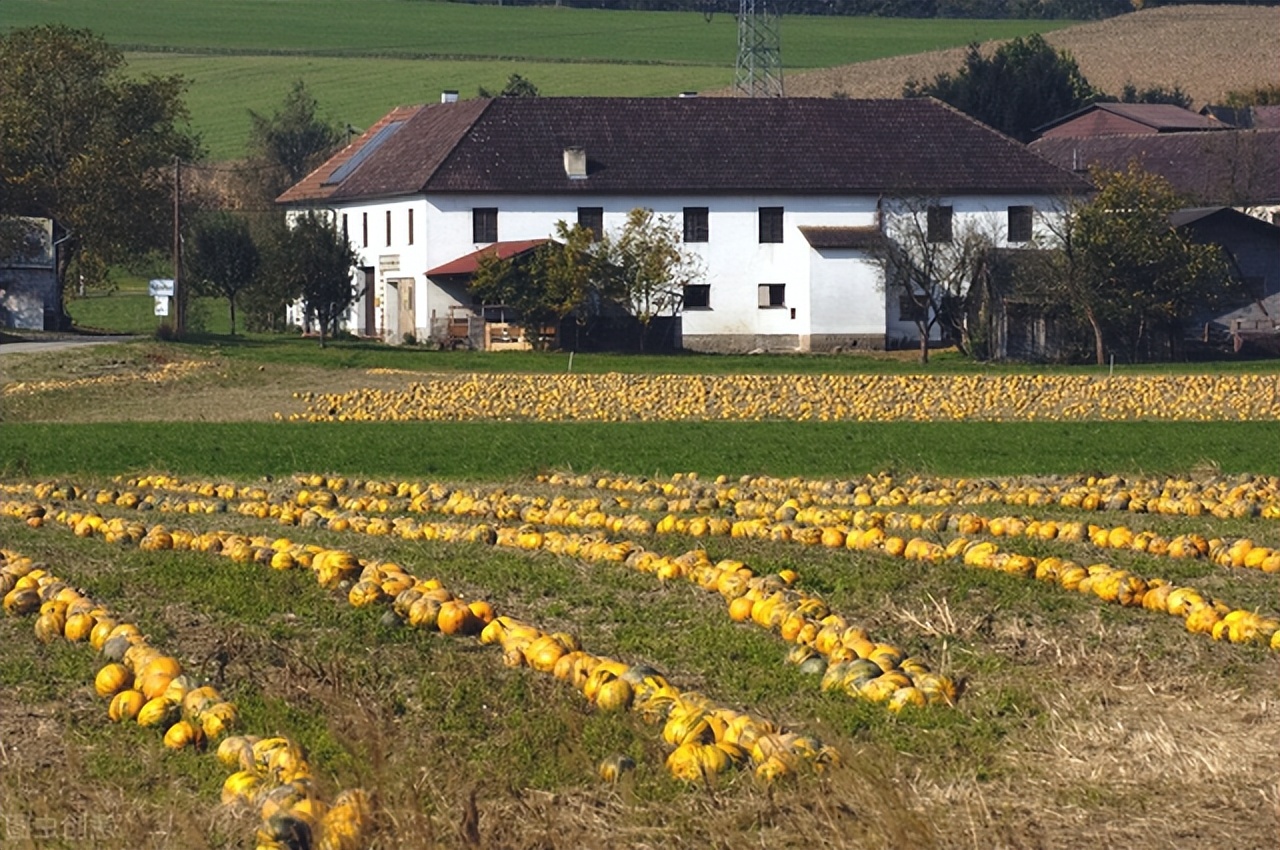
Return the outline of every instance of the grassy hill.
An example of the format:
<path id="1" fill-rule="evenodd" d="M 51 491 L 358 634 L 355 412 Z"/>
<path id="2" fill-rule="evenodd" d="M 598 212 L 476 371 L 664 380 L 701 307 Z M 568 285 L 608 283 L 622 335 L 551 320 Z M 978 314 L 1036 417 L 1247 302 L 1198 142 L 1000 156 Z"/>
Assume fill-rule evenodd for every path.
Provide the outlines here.
<path id="1" fill-rule="evenodd" d="M 212 0 L 198 4 L 169 0 L 4 0 L 4 27 L 57 23 L 92 29 L 126 51 L 130 69 L 138 73 L 181 74 L 191 82 L 187 99 L 195 125 L 216 161 L 240 156 L 249 126 L 247 111 L 271 112 L 282 100 L 294 80 L 305 80 L 332 121 L 364 128 L 395 104 L 433 101 L 446 88 L 474 97 L 480 87 L 500 89 L 510 73 L 521 73 L 548 95 L 609 95 L 658 96 L 728 87 L 732 83 L 737 28 L 733 16 L 717 15 L 708 23 L 700 14 L 621 12 L 540 7 L 505 7 L 397 0 Z M 822 68 L 1052 30 L 1070 22 L 823 18 L 787 17 L 782 25 L 784 63 L 788 71 Z"/>

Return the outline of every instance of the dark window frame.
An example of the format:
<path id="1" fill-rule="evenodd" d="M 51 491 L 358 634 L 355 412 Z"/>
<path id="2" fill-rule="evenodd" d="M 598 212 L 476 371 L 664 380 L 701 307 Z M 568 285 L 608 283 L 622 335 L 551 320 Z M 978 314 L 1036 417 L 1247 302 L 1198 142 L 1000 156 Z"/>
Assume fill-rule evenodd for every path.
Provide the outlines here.
<path id="1" fill-rule="evenodd" d="M 786 285 L 782 283 L 759 283 L 758 288 L 758 309 L 777 309 L 786 307 L 785 292 Z"/>
<path id="2" fill-rule="evenodd" d="M 414 212 L 412 208 L 407 209 L 407 245 L 414 245 Z"/>
<path id="3" fill-rule="evenodd" d="M 926 239 L 928 243 L 949 243 L 953 241 L 953 230 L 954 208 L 949 205 L 930 205 L 926 211 L 927 222 Z"/>
<path id="4" fill-rule="evenodd" d="M 368 248 L 369 244 L 368 212 L 362 212 L 362 247 Z"/>
<path id="5" fill-rule="evenodd" d="M 683 288 L 682 302 L 684 309 L 711 309 L 710 298 L 711 284 L 686 284 Z"/>
<path id="6" fill-rule="evenodd" d="M 1010 205 L 1007 211 L 1007 242 L 1012 243 L 1026 243 L 1032 241 L 1034 234 L 1034 206 L 1028 205 Z"/>
<path id="7" fill-rule="evenodd" d="M 758 207 L 758 220 L 759 242 L 763 244 L 780 244 L 784 242 L 784 236 L 785 228 L 784 224 L 785 208 L 777 205 L 777 207 Z"/>
<path id="8" fill-rule="evenodd" d="M 484 243 L 496 243 L 498 239 L 498 209 L 494 207 L 472 208 L 473 220 L 473 243 L 479 244 Z"/>
<path id="9" fill-rule="evenodd" d="M 709 242 L 709 207 L 683 207 L 683 242 L 688 243 L 704 243 Z"/>
<path id="10" fill-rule="evenodd" d="M 577 220 L 579 227 L 589 230 L 592 235 L 591 242 L 599 242 L 603 236 L 604 226 L 604 207 L 577 207 Z"/>
<path id="11" fill-rule="evenodd" d="M 386 236 L 386 247 L 390 247 L 392 244 L 392 210 L 388 209 L 385 214 Z"/>

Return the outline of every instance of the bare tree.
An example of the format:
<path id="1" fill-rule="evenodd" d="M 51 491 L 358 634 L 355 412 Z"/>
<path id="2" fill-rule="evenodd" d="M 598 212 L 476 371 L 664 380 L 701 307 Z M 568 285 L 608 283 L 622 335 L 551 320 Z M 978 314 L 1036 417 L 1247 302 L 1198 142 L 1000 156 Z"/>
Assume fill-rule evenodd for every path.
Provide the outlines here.
<path id="1" fill-rule="evenodd" d="M 968 352 L 968 333 L 962 305 L 971 281 L 993 241 L 982 220 L 972 218 L 956 223 L 953 208 L 936 198 L 913 196 L 883 201 L 881 205 L 882 228 L 885 238 L 876 252 L 883 266 L 885 292 L 891 297 L 896 295 L 918 329 L 921 363 L 928 363 L 931 332 L 936 327 L 944 327 L 962 351 Z"/>

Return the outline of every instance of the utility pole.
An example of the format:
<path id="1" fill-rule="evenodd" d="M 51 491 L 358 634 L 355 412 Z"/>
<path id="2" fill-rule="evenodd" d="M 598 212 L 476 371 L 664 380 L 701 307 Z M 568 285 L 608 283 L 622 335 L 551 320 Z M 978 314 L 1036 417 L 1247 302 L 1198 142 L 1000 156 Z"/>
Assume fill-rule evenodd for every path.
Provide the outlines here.
<path id="1" fill-rule="evenodd" d="M 770 0 L 740 0 L 738 16 L 738 52 L 736 62 L 734 86 L 738 94 L 750 97 L 784 97 L 778 15 Z"/>
<path id="2" fill-rule="evenodd" d="M 177 338 L 181 338 L 185 330 L 185 297 L 181 277 L 181 160 L 175 154 L 174 161 L 173 225 L 173 240 L 172 247 L 174 290 L 174 333 Z"/>

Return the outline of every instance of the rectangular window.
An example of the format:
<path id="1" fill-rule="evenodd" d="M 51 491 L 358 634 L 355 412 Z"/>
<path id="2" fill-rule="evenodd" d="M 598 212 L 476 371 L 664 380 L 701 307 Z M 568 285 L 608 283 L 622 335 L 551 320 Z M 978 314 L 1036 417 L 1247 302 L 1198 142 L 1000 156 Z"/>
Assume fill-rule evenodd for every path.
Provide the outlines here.
<path id="1" fill-rule="evenodd" d="M 758 289 L 758 306 L 761 308 L 777 308 L 785 306 L 785 284 L 776 283 L 772 284 L 759 284 Z"/>
<path id="2" fill-rule="evenodd" d="M 931 243 L 946 243 L 952 241 L 952 229 L 953 207 L 949 206 L 932 205 L 927 208 L 927 241 Z"/>
<path id="3" fill-rule="evenodd" d="M 783 207 L 759 207 L 759 243 L 783 243 Z"/>
<path id="4" fill-rule="evenodd" d="M 709 241 L 709 209 L 705 207 L 683 207 L 683 241 L 687 243 L 700 243 Z"/>
<path id="5" fill-rule="evenodd" d="M 710 308 L 709 298 L 710 292 L 710 284 L 686 284 L 683 290 L 683 306 L 687 309 L 703 309 Z"/>
<path id="6" fill-rule="evenodd" d="M 1033 219 L 1034 207 L 1027 205 L 1008 206 L 1008 242 L 1013 243 L 1023 243 L 1032 241 L 1033 231 Z"/>
<path id="7" fill-rule="evenodd" d="M 591 231 L 593 242 L 598 242 L 602 237 L 604 230 L 603 222 L 604 218 L 602 207 L 579 207 L 577 211 L 577 223 L 581 228 Z"/>
<path id="8" fill-rule="evenodd" d="M 902 321 L 918 321 L 924 318 L 925 315 L 923 307 L 911 296 L 903 294 L 899 298 L 899 319 Z"/>
<path id="9" fill-rule="evenodd" d="M 414 244 L 414 222 L 413 209 L 411 208 L 407 210 L 407 244 L 411 245 Z"/>
<path id="10" fill-rule="evenodd" d="M 343 212 L 341 222 L 341 231 L 344 241 L 349 240 L 348 221 L 348 214 L 344 213 Z"/>
<path id="11" fill-rule="evenodd" d="M 473 208 L 473 243 L 492 243 L 498 241 L 498 208 Z"/>
<path id="12" fill-rule="evenodd" d="M 385 215 L 386 237 L 386 246 L 390 247 L 392 243 L 392 212 L 388 209 Z"/>
<path id="13" fill-rule="evenodd" d="M 369 243 L 368 213 L 362 213 L 362 247 L 368 247 Z"/>

